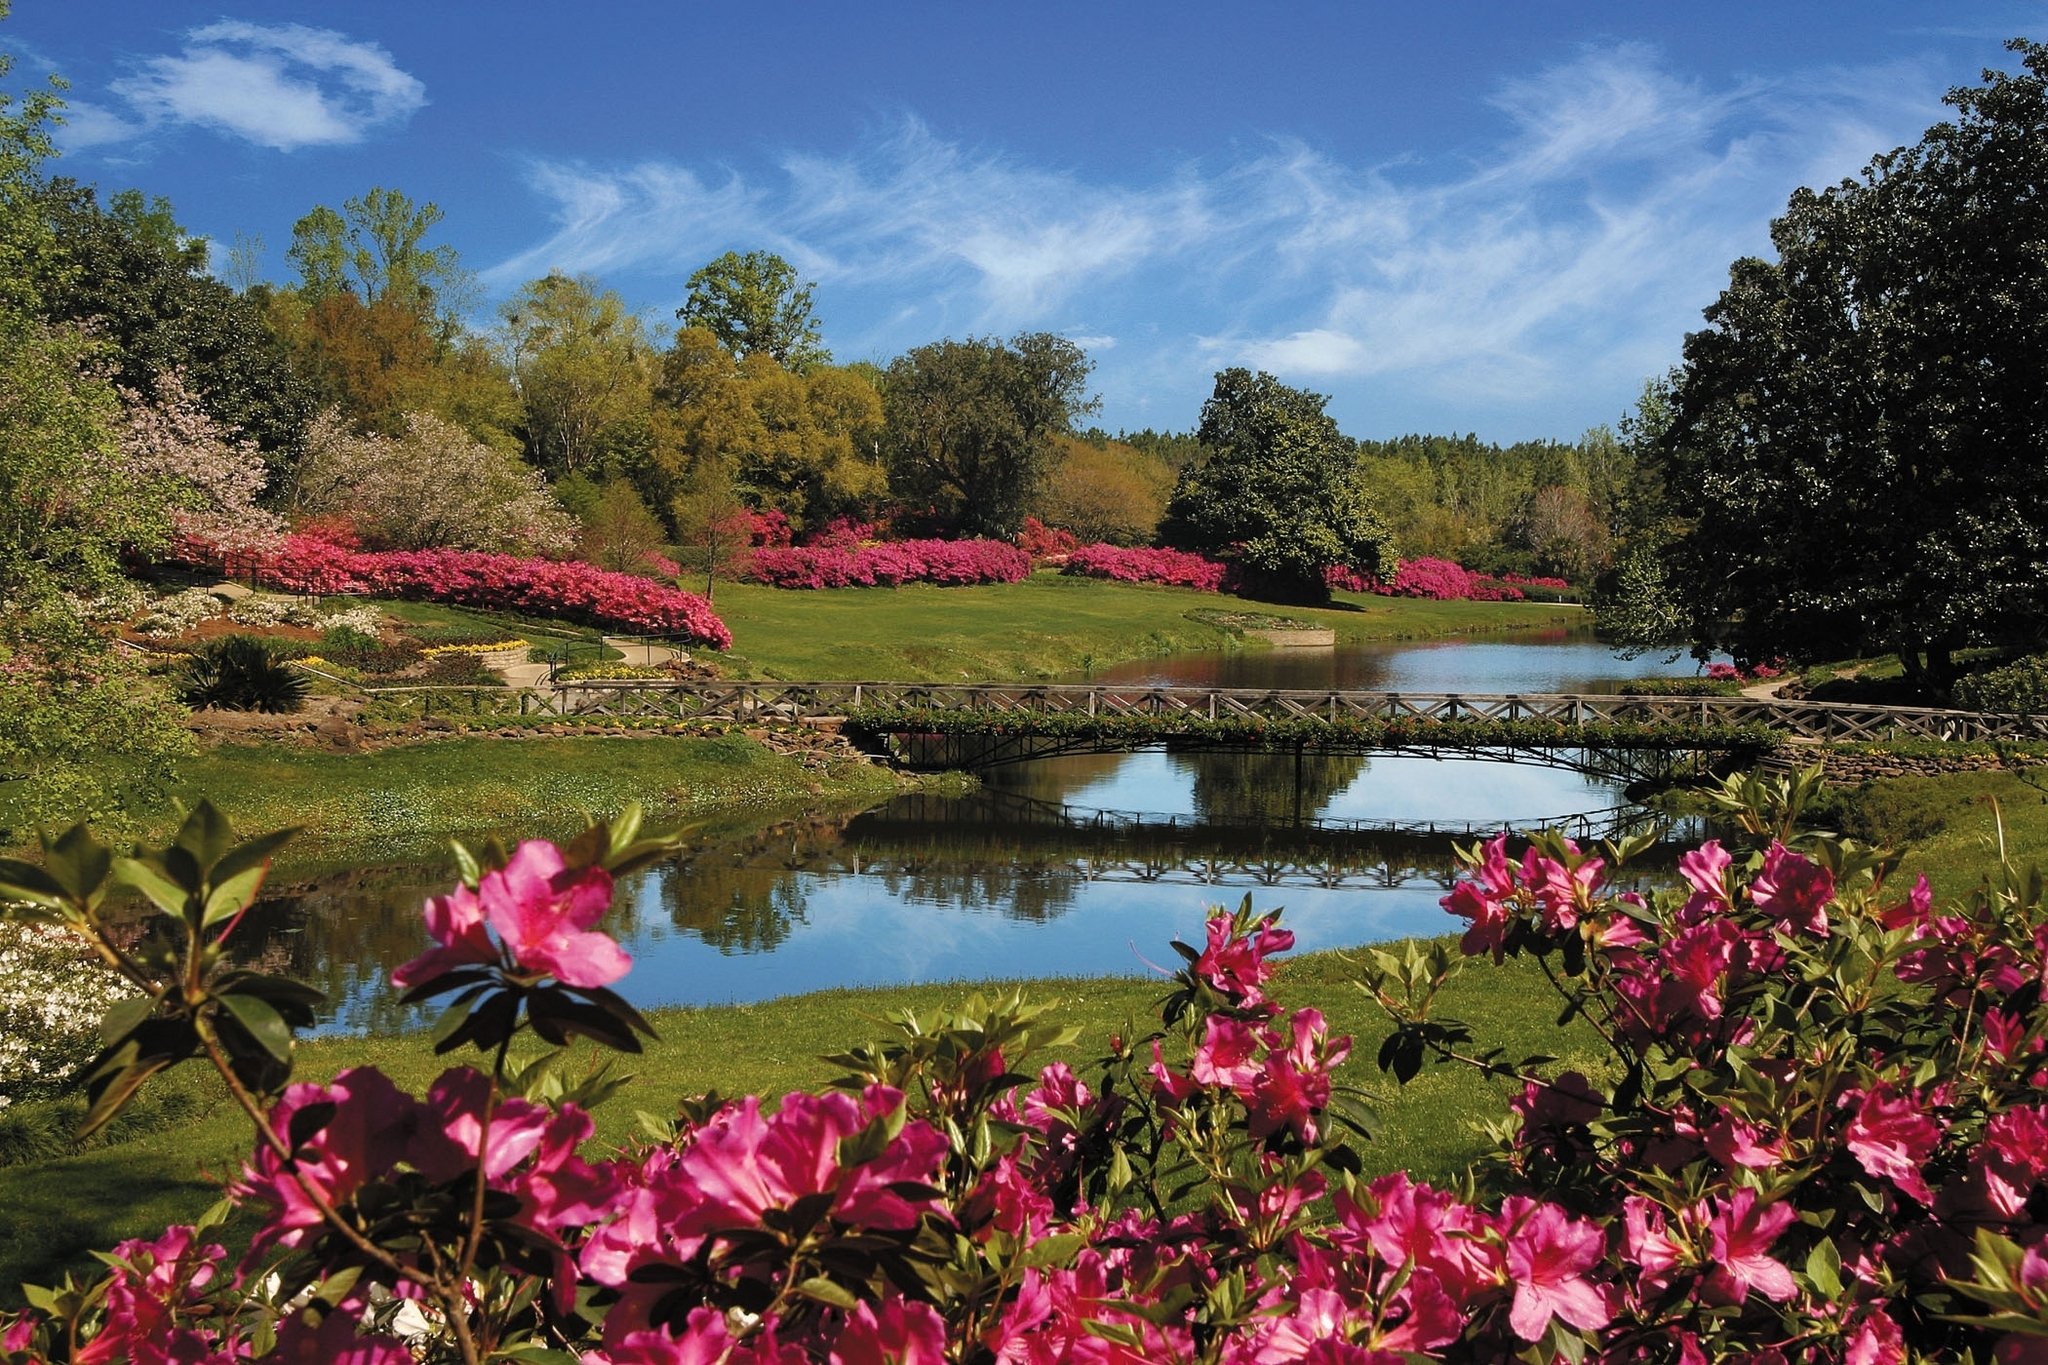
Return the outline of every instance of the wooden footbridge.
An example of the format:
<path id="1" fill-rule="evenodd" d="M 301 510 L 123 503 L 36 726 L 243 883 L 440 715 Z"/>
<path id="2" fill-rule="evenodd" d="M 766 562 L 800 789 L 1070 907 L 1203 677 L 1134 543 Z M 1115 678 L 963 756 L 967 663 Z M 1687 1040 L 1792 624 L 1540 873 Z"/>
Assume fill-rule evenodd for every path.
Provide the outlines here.
<path id="1" fill-rule="evenodd" d="M 1732 696 L 1434 693 L 1075 684 L 935 684 L 880 682 L 736 682 L 610 680 L 518 689 L 372 689 L 376 696 L 417 705 L 426 711 L 654 720 L 831 724 L 890 745 L 898 760 L 917 767 L 972 768 L 1071 752 L 1115 752 L 1161 743 L 1324 752 L 1492 752 L 1541 756 L 1567 750 L 1738 751 L 1784 742 L 1986 741 L 2048 739 L 2048 716 L 1995 715 L 1954 709 L 1879 706 Z"/>

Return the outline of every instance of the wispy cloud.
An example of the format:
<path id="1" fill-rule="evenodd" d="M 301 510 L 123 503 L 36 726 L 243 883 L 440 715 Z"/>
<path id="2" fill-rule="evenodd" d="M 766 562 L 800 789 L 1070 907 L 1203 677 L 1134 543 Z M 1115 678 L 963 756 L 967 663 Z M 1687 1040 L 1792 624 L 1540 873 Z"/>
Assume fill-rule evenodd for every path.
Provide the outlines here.
<path id="1" fill-rule="evenodd" d="M 1198 394 L 1217 364 L 1262 365 L 1296 381 L 1455 395 L 1483 403 L 1543 405 L 1576 388 L 1623 396 L 1667 362 L 1738 254 L 1768 249 L 1765 227 L 1794 187 L 1852 174 L 1871 154 L 1912 138 L 1939 112 L 1940 83 L 1911 65 L 1710 86 L 1674 74 L 1650 47 L 1603 46 L 1501 84 L 1486 100 L 1500 121 L 1494 135 L 1460 157 L 1357 166 L 1285 139 L 1217 163 L 1190 161 L 1144 183 L 1109 182 L 950 141 L 909 119 L 841 155 L 790 151 L 760 170 L 647 162 L 620 168 L 533 161 L 528 182 L 555 210 L 548 238 L 484 273 L 500 289 L 549 268 L 658 273 L 676 281 L 719 251 L 776 249 L 839 298 L 869 301 L 852 343 L 875 354 L 930 339 L 935 328 L 997 331 L 1058 325 L 1074 337 L 1122 339 L 1097 372 L 1107 394 L 1160 386 Z"/>
<path id="2" fill-rule="evenodd" d="M 146 59 L 107 88 L 126 111 L 91 102 L 70 101 L 60 144 L 69 151 L 130 140 L 181 125 L 197 126 L 276 150 L 359 143 L 377 129 L 404 121 L 426 102 L 424 84 L 400 68 L 384 47 L 334 31 L 295 24 L 273 25 L 223 21 L 188 31 L 180 52 Z"/>

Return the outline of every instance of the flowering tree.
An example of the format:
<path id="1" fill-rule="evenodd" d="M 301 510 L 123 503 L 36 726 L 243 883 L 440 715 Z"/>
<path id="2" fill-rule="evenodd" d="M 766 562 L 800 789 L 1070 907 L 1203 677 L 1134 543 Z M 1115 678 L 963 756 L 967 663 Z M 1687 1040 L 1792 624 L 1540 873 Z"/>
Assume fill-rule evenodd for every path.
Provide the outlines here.
<path id="1" fill-rule="evenodd" d="M 1375 951 L 1365 984 L 1395 1020 L 1377 1062 L 1405 1081 L 1432 1055 L 1515 1083 L 1498 1159 L 1464 1192 L 1360 1173 L 1365 1116 L 1338 1077 L 1353 1047 L 1314 1009 L 1282 1006 L 1271 960 L 1294 942 L 1273 914 L 1216 912 L 1189 945 L 1148 1037 L 1115 1039 L 1091 1076 L 1024 1059 L 1069 1035 L 1019 999 L 981 999 L 830 1059 L 844 1075 L 816 1095 L 688 1099 L 635 1150 L 595 1159 L 579 1150 L 609 1084 L 601 1071 L 571 1088 L 555 1058 L 512 1066 L 515 1039 L 635 1051 L 647 1025 L 613 990 L 631 963 L 598 925 L 619 874 L 667 851 L 628 815 L 572 841 L 461 855 L 462 883 L 425 907 L 434 946 L 394 974 L 413 1002 L 444 1001 L 433 1047 L 479 1053 L 414 1096 L 368 1067 L 316 1084 L 289 1082 L 293 1031 L 311 1019 L 310 991 L 233 965 L 226 952 L 281 834 L 238 845 L 204 805 L 168 847 L 119 858 L 80 828 L 47 842 L 42 866 L 0 861 L 0 894 L 68 926 L 147 997 L 114 1007 L 88 1080 L 96 1125 L 157 1070 L 205 1056 L 257 1132 L 231 1196 L 258 1224 L 247 1253 L 230 1261 L 217 1220 L 122 1244 L 96 1281 L 28 1291 L 31 1310 L 0 1321 L 0 1349 L 16 1360 L 536 1360 L 606 1363 L 1183 1361 L 1217 1365 L 1392 1365 L 1420 1359 L 1605 1362 L 2039 1360 L 2048 1337 L 2048 1105 L 2042 1104 L 2044 918 L 2038 882 L 2001 875 L 1972 903 L 1935 912 L 1923 888 L 1888 896 L 1889 858 L 1791 828 L 1811 781 L 1727 793 L 1746 845 L 1687 854 L 1681 889 L 1651 897 L 1604 887 L 1631 844 L 1587 852 L 1545 835 L 1515 859 L 1495 840 L 1444 903 L 1468 924 L 1459 959 L 1442 945 Z M 1530 953 L 1615 1056 L 1594 1074 L 1486 1051 L 1435 1006 L 1456 964 Z M 138 889 L 170 922 L 145 960 L 111 934 L 102 908 L 117 881 Z"/>
<path id="2" fill-rule="evenodd" d="M 231 553 L 274 546 L 283 530 L 281 518 L 256 502 L 268 479 L 263 454 L 254 444 L 224 430 L 204 411 L 176 371 L 159 374 L 153 395 L 119 389 L 126 414 L 119 441 L 122 465 L 131 478 L 165 484 L 177 532 L 202 538 Z"/>
<path id="3" fill-rule="evenodd" d="M 348 515 L 368 542 L 396 549 L 451 548 L 529 554 L 563 554 L 575 545 L 578 524 L 557 502 L 539 471 L 474 439 L 463 429 L 427 412 L 409 412 L 403 417 L 403 434 L 395 438 L 353 432 L 337 409 L 316 417 L 306 435 L 306 454 L 299 467 L 293 506 L 311 515 Z"/>

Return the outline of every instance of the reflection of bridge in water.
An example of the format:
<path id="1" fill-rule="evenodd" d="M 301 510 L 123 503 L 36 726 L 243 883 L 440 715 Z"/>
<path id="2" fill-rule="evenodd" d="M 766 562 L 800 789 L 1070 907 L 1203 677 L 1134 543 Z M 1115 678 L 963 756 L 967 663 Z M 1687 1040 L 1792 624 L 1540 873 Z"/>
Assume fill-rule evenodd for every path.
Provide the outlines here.
<path id="1" fill-rule="evenodd" d="M 1311 820 L 1288 826 L 1222 825 L 1201 817 L 1078 807 L 1015 794 L 985 791 L 972 800 L 975 818 L 963 821 L 959 799 L 909 796 L 850 821 L 839 844 L 810 850 L 791 865 L 812 871 L 903 879 L 956 875 L 984 878 L 995 872 L 1017 877 L 1216 886 L 1388 889 L 1430 882 L 1448 891 L 1459 872 L 1455 844 L 1496 835 L 1511 827 L 1500 822 Z M 1639 809 L 1621 808 L 1560 820 L 1521 822 L 1511 828 L 1559 827 L 1585 842 L 1644 820 Z M 1670 866 L 1685 843 L 1669 838 L 1642 859 L 1645 866 Z"/>

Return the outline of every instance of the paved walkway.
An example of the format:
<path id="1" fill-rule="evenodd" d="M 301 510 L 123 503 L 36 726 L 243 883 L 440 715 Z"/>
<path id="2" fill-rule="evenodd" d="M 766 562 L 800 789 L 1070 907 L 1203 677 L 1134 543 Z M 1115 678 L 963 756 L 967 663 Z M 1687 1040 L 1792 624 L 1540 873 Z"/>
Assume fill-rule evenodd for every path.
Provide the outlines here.
<path id="1" fill-rule="evenodd" d="M 623 655 L 620 662 L 632 666 L 659 667 L 671 661 L 688 661 L 689 655 L 684 651 L 661 644 L 618 636 L 604 636 L 603 643 Z M 547 686 L 551 666 L 544 662 L 524 662 L 495 669 L 509 688 L 528 689 Z"/>

